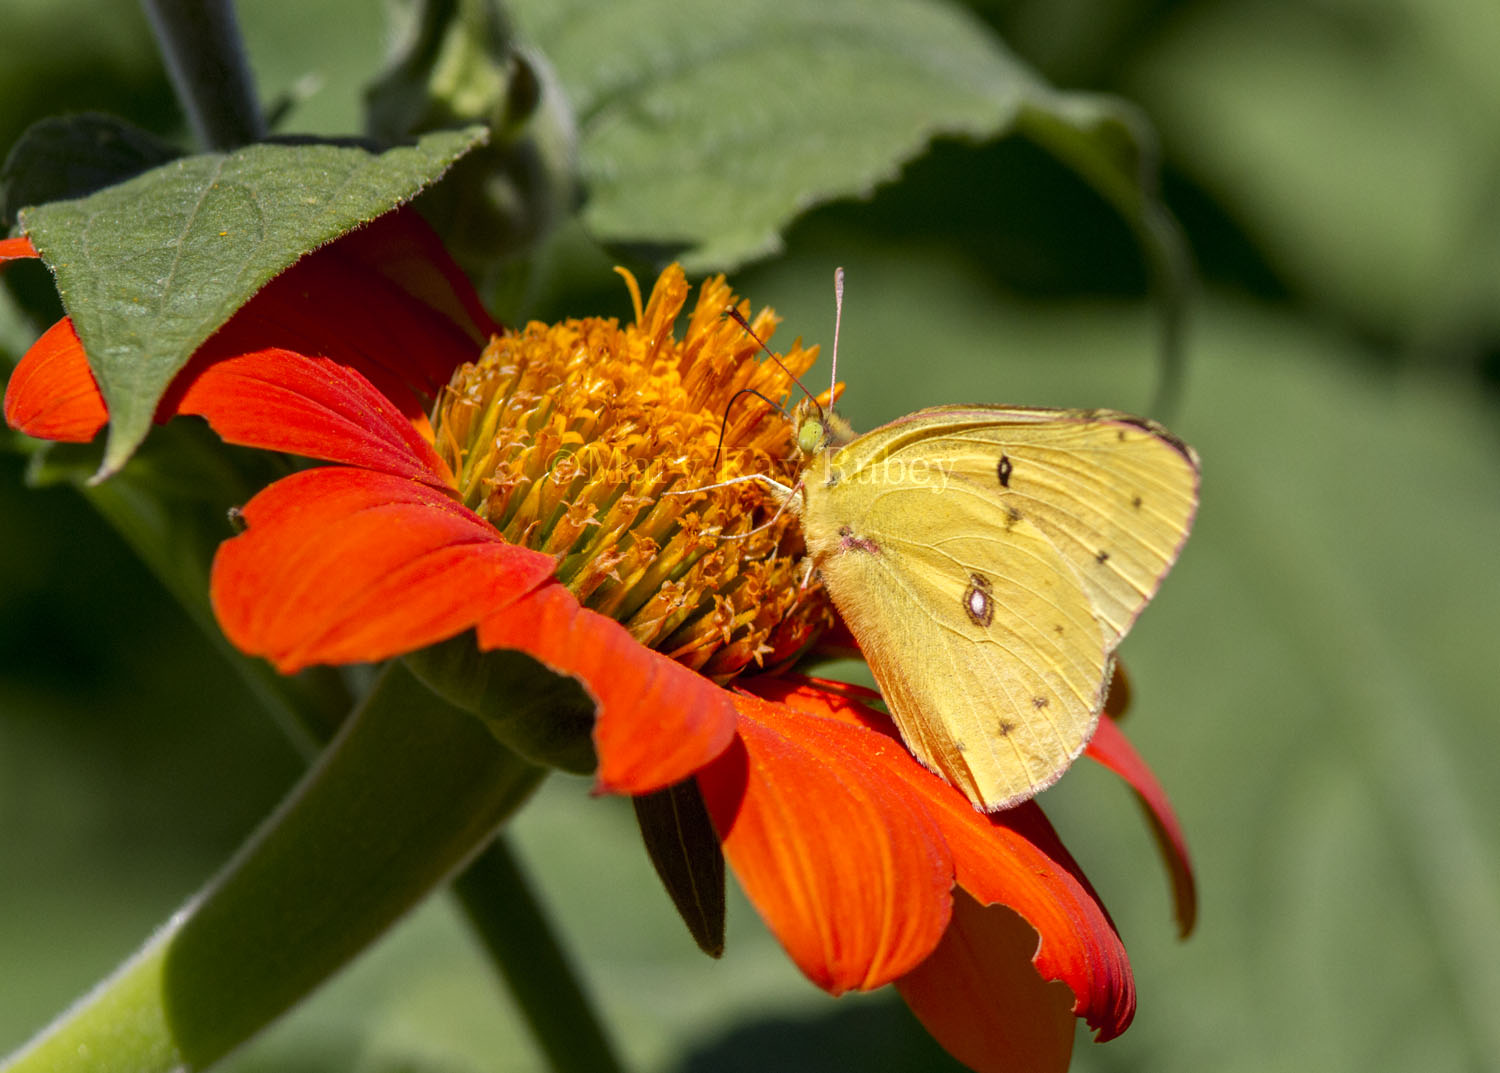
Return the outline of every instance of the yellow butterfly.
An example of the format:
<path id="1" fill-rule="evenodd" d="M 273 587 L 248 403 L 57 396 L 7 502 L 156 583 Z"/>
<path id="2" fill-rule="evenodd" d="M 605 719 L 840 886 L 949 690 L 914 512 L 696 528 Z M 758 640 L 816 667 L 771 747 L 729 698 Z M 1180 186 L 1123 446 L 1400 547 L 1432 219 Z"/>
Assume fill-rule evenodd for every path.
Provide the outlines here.
<path id="1" fill-rule="evenodd" d="M 1050 787 L 1086 747 L 1100 718 L 1118 644 L 1154 593 L 1185 542 L 1196 510 L 1200 466 L 1193 450 L 1156 423 L 1115 411 L 1039 409 L 979 405 L 927 408 L 856 438 L 845 421 L 804 402 L 797 431 L 806 464 L 785 505 L 798 516 L 813 565 L 862 650 L 905 742 L 920 761 L 963 791 L 979 810 L 1005 809 Z M 841 308 L 842 269 L 835 278 Z"/>

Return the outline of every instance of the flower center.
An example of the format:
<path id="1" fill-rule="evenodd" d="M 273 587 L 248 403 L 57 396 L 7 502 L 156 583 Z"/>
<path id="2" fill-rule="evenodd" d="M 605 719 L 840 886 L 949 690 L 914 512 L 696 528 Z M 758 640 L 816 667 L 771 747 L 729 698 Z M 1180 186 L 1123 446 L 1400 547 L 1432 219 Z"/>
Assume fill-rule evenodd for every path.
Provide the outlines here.
<path id="1" fill-rule="evenodd" d="M 721 681 L 752 665 L 777 663 L 798 653 L 832 618 L 822 586 L 802 587 L 804 545 L 795 520 L 766 481 L 733 479 L 758 474 L 791 487 L 801 463 L 792 425 L 749 389 L 781 402 L 789 396 L 787 373 L 758 354 L 759 344 L 723 313 L 738 302 L 721 276 L 705 281 L 682 340 L 672 330 L 689 290 L 678 265 L 662 273 L 643 312 L 634 279 L 625 275 L 636 304 L 636 323 L 621 327 L 615 319 L 588 318 L 549 325 L 535 323 L 493 339 L 477 361 L 457 369 L 434 414 L 435 445 L 456 475 L 461 499 L 514 543 L 558 556 L 557 577 L 589 608 L 619 620 L 639 641 Z M 797 375 L 812 364 L 817 350 L 796 345 L 781 359 Z M 758 336 L 768 339 L 777 320 L 768 309 L 751 321 Z"/>

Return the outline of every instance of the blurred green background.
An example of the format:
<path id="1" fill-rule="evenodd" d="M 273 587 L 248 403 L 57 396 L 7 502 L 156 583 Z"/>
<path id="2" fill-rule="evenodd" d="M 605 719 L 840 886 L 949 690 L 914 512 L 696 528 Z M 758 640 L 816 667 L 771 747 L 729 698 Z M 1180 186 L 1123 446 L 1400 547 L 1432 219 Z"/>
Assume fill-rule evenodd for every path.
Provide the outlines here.
<path id="1" fill-rule="evenodd" d="M 1489 0 L 1060 1 L 974 5 L 1005 41 L 1059 87 L 1113 91 L 1141 104 L 1162 138 L 1166 198 L 1186 230 L 1200 273 L 1174 412 L 1157 413 L 1204 456 L 1203 512 L 1181 562 L 1123 649 L 1137 696 L 1128 729 L 1171 793 L 1194 847 L 1203 902 L 1197 935 L 1178 944 L 1154 850 L 1122 786 L 1084 763 L 1043 801 L 1110 907 L 1130 948 L 1141 996 L 1136 1025 L 1118 1042 L 1078 1047 L 1076 1070 L 1485 1070 L 1500 1062 L 1500 733 L 1491 660 L 1500 628 L 1500 9 Z M 0 1052 L 19 1043 L 125 956 L 215 869 L 296 778 L 300 763 L 210 646 L 75 492 L 23 488 L 23 460 L 2 455 L 0 479 Z M 863 429 L 924 405 L 968 401 L 1149 408 L 1160 371 L 1157 328 L 1130 233 L 1077 179 L 1025 141 L 940 142 L 871 199 L 822 207 L 795 224 L 784 253 L 733 274 L 740 292 L 785 314 L 785 338 L 831 339 L 831 268 L 849 272 L 842 345 L 847 414 Z M 623 803 L 589 798 L 585 781 L 555 777 L 517 822 L 514 835 L 632 1066 L 646 1071 L 949 1069 L 892 993 L 831 1000 L 803 981 L 737 896 L 724 960 L 699 956 L 657 886 Z M 540 1068 L 526 1035 L 447 900 L 437 897 L 321 993 L 226 1064 L 232 1070 L 482 1071 Z M 7 0 L 0 46 L 0 147 L 37 117 L 66 109 L 114 110 L 166 136 L 183 136 L 144 20 L 135 4 Z M 299 93 L 287 128 L 337 134 L 358 129 L 358 89 L 384 51 L 380 4 L 259 0 L 241 13 L 264 96 Z M 541 314 L 627 312 L 619 286 L 586 257 L 546 294 Z M 0 346 L 13 361 L 36 331 L 9 298 L 0 303 Z"/>

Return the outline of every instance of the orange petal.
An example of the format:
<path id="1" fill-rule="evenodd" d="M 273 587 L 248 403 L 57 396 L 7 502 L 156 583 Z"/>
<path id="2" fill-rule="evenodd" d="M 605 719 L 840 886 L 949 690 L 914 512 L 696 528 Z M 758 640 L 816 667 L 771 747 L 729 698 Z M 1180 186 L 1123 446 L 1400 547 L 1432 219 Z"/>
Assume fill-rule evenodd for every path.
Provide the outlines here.
<path id="1" fill-rule="evenodd" d="M 178 413 L 204 416 L 219 435 L 228 442 L 350 464 L 401 477 L 409 477 L 446 490 L 453 481 L 445 463 L 393 403 L 356 370 L 324 358 L 315 358 L 285 350 L 266 350 L 215 361 L 197 360 L 164 405 Z"/>
<path id="2" fill-rule="evenodd" d="M 1062 983 L 1043 980 L 1032 963 L 1038 933 L 1022 918 L 1005 906 L 982 906 L 962 891 L 955 896 L 953 919 L 933 955 L 896 983 L 900 993 L 931 1035 L 962 1063 L 978 1073 L 1067 1073 L 1074 1039 L 1073 995 Z"/>
<path id="3" fill-rule="evenodd" d="M 508 544 L 489 525 L 436 489 L 407 479 L 362 470 L 328 467 L 304 471 L 277 482 L 254 497 L 242 512 L 248 530 L 221 545 L 213 565 L 210 595 L 225 635 L 244 652 L 267 657 L 285 674 L 312 664 L 374 661 L 425 647 L 468 629 L 493 609 L 509 605 L 550 578 L 555 564 L 550 557 Z"/>
<path id="4" fill-rule="evenodd" d="M 553 670 L 578 678 L 598 706 L 593 737 L 599 760 L 596 791 L 632 794 L 648 793 L 682 781 L 724 752 L 733 737 L 736 717 L 731 696 L 712 681 L 641 645 L 618 622 L 582 607 L 563 585 L 554 583 L 536 590 L 499 613 L 487 615 L 479 622 L 478 641 L 482 649 L 515 649 L 526 652 Z"/>
<path id="5" fill-rule="evenodd" d="M 738 741 L 697 778 L 728 859 L 747 894 L 799 968 L 817 985 L 832 993 L 879 987 L 914 969 L 934 949 L 950 919 L 953 859 L 924 804 L 886 775 L 890 752 L 905 752 L 895 741 L 861 727 L 802 713 L 743 694 L 735 699 L 740 715 Z"/>
<path id="6" fill-rule="evenodd" d="M 1197 909 L 1196 884 L 1185 836 L 1164 790 L 1152 772 L 1112 719 L 1102 719 L 1085 753 L 1117 774 L 1131 786 L 1142 806 L 1167 866 L 1172 884 L 1175 914 L 1181 937 L 1186 938 L 1194 928 Z"/>
<path id="7" fill-rule="evenodd" d="M 24 236 L 0 239 L 0 265 L 12 260 L 27 259 L 35 259 L 40 255 L 28 238 Z"/>
<path id="8" fill-rule="evenodd" d="M 1135 1006 L 1134 982 L 1124 946 L 1098 897 L 1034 801 L 992 815 L 976 811 L 966 797 L 917 762 L 900 746 L 884 754 L 886 778 L 904 786 L 911 797 L 921 800 L 937 822 L 954 859 L 957 883 L 984 905 L 1003 904 L 1017 911 L 1042 937 L 1035 954 L 1036 969 L 1046 980 L 1061 980 L 1073 990 L 1076 1013 L 1098 1031 L 1100 1039 L 1112 1038 L 1128 1028 Z M 872 727 L 897 746 L 899 741 L 887 717 L 858 704 L 859 688 L 813 681 L 757 679 L 753 684 L 761 695 L 772 695 L 790 707 Z"/>
<path id="9" fill-rule="evenodd" d="M 5 394 L 5 419 L 11 427 L 36 438 L 54 441 L 84 443 L 91 441 L 108 420 L 108 412 L 70 319 L 64 318 L 47 330 L 25 354 L 11 375 Z"/>

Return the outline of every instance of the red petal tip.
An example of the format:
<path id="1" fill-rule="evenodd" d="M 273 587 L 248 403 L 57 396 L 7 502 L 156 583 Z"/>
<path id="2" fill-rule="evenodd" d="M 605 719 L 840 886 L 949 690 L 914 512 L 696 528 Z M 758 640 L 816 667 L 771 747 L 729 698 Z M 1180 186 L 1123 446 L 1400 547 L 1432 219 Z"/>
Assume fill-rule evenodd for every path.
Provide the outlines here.
<path id="1" fill-rule="evenodd" d="M 1181 937 L 1186 938 L 1194 929 L 1197 913 L 1196 885 L 1185 834 L 1161 784 L 1113 720 L 1105 717 L 1100 723 L 1086 751 L 1089 756 L 1124 779 L 1135 793 L 1145 813 L 1165 862 L 1172 885 L 1175 915 Z"/>
<path id="2" fill-rule="evenodd" d="M 16 237 L 0 239 L 0 265 L 12 260 L 39 258 L 39 253 L 29 239 L 25 235 Z"/>

